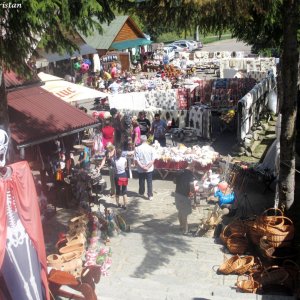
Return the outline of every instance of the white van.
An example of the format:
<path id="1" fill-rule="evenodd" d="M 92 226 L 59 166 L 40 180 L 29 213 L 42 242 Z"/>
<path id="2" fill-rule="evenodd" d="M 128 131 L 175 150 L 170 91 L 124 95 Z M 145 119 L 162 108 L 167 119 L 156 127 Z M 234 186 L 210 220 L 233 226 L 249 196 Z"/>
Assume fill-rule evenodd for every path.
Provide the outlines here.
<path id="1" fill-rule="evenodd" d="M 173 47 L 170 47 L 166 46 L 163 48 L 164 54 L 165 55 L 167 55 L 169 60 L 170 61 L 174 59 L 175 57 L 175 51 Z"/>

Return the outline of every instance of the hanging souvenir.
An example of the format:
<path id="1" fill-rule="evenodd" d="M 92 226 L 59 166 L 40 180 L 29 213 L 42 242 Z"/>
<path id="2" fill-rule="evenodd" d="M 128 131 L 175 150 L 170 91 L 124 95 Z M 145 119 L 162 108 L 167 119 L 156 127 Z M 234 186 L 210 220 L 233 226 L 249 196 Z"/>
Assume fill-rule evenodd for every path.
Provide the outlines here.
<path id="1" fill-rule="evenodd" d="M 91 65 L 92 64 L 90 59 L 84 59 L 83 62 L 84 63 L 89 65 L 90 67 Z"/>
<path id="2" fill-rule="evenodd" d="M 86 73 L 89 69 L 89 65 L 85 63 L 82 63 L 80 69 L 82 73 Z"/>
<path id="3" fill-rule="evenodd" d="M 73 66 L 75 70 L 80 70 L 81 66 L 82 65 L 78 62 L 76 62 L 76 64 L 75 62 Z"/>

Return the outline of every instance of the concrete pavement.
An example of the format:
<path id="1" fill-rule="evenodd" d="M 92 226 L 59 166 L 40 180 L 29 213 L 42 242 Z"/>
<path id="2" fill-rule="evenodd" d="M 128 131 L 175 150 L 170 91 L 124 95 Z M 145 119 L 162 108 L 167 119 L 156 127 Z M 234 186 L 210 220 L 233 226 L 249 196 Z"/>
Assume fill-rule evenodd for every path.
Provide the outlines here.
<path id="1" fill-rule="evenodd" d="M 236 39 L 229 39 L 225 40 L 222 40 L 206 44 L 205 43 L 202 49 L 204 51 L 214 52 L 217 51 L 243 51 L 246 53 L 250 53 L 251 51 L 251 46 L 248 45 L 241 41 L 237 41 Z"/>
<path id="2" fill-rule="evenodd" d="M 137 194 L 138 188 L 138 179 L 129 179 L 128 206 L 127 210 L 116 208 L 115 200 L 107 196 L 101 196 L 101 210 L 105 206 L 119 211 L 130 226 L 130 232 L 122 233 L 111 238 L 112 264 L 107 277 L 102 277 L 96 288 L 98 299 L 105 300 L 201 300 L 210 299 L 214 300 L 237 299 L 261 299 L 266 300 L 295 299 L 291 297 L 258 295 L 241 293 L 237 292 L 235 286 L 237 276 L 233 275 L 225 276 L 216 274 L 216 270 L 228 255 L 227 250 L 212 237 L 212 232 L 208 231 L 206 235 L 201 237 L 184 236 L 180 233 L 173 193 L 176 187 L 172 181 L 172 174 L 162 181 L 157 173 L 154 180 L 154 200 L 152 201 L 142 198 Z M 47 254 L 54 253 L 57 236 L 60 231 L 66 232 L 68 220 L 77 213 L 69 209 L 60 209 L 55 216 L 44 223 L 44 229 Z M 248 196 L 254 206 L 261 211 L 263 207 L 255 203 L 266 204 L 273 199 L 273 192 L 268 192 L 263 195 L 263 186 L 256 182 L 249 185 L 247 190 Z M 198 227 L 200 220 L 208 215 L 208 206 L 204 206 L 193 211 L 189 218 L 190 229 L 194 230 Z M 109 190 L 109 176 L 103 176 L 107 182 Z M 98 205 L 94 205 L 93 210 L 98 209 Z"/>
<path id="3" fill-rule="evenodd" d="M 221 244 L 216 243 L 212 236 L 212 232 L 208 232 L 207 236 L 201 237 L 184 236 L 180 234 L 177 218 L 177 213 L 174 201 L 173 193 L 175 186 L 171 180 L 154 179 L 154 201 L 141 198 L 136 193 L 138 185 L 137 179 L 131 179 L 129 183 L 129 203 L 126 211 L 119 209 L 131 228 L 130 232 L 111 238 L 111 245 L 113 254 L 112 258 L 113 262 L 108 277 L 102 277 L 97 287 L 97 296 L 103 300 L 114 300 L 118 299 L 131 300 L 145 299 L 158 300 L 166 299 L 170 300 L 223 299 L 294 299 L 289 297 L 246 294 L 237 292 L 235 286 L 237 276 L 233 275 L 227 276 L 216 274 L 217 267 L 224 261 L 227 251 Z M 195 209 L 189 219 L 190 228 L 195 230 L 201 219 L 207 215 L 207 207 Z M 114 208 L 114 199 L 104 197 L 101 203 Z"/>

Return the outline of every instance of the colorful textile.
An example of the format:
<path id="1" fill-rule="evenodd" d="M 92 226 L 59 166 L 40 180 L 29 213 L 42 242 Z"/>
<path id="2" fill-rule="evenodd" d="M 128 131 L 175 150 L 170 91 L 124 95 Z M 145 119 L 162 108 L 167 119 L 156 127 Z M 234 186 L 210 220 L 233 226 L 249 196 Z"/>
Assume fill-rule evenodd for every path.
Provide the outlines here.
<path id="1" fill-rule="evenodd" d="M 46 300 L 50 299 L 47 278 L 47 270 L 46 255 L 42 225 L 38 200 L 33 178 L 27 161 L 23 161 L 8 165 L 12 170 L 12 176 L 8 179 L 0 178 L 0 244 L 5 246 L 7 235 L 6 197 L 8 188 L 13 192 L 13 196 L 16 200 L 16 204 L 20 219 L 34 246 L 37 252 L 38 258 L 41 264 L 41 277 L 46 293 Z M 2 265 L 5 253 L 5 247 L 0 247 L 0 269 Z"/>

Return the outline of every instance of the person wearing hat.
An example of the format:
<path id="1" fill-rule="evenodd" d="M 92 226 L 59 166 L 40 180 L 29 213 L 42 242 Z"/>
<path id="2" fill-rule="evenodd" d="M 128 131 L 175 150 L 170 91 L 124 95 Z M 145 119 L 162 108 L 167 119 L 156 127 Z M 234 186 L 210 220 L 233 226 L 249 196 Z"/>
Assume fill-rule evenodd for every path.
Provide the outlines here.
<path id="1" fill-rule="evenodd" d="M 147 191 L 148 199 L 153 201 L 152 173 L 153 175 L 154 166 L 154 162 L 155 158 L 154 151 L 153 147 L 148 144 L 147 141 L 147 136 L 143 135 L 141 137 L 141 145 L 135 148 L 134 157 L 136 164 L 138 173 L 139 181 L 139 193 L 142 197 L 143 196 L 145 192 L 145 179 L 147 182 Z"/>
<path id="2" fill-rule="evenodd" d="M 187 168 L 176 177 L 175 202 L 176 208 L 178 212 L 178 218 L 181 231 L 184 235 L 188 235 L 189 231 L 188 224 L 188 217 L 192 212 L 192 208 L 195 208 L 194 197 L 195 190 L 194 187 L 194 182 L 196 179 L 194 174 L 195 172 L 195 162 L 193 161 L 189 163 Z"/>

